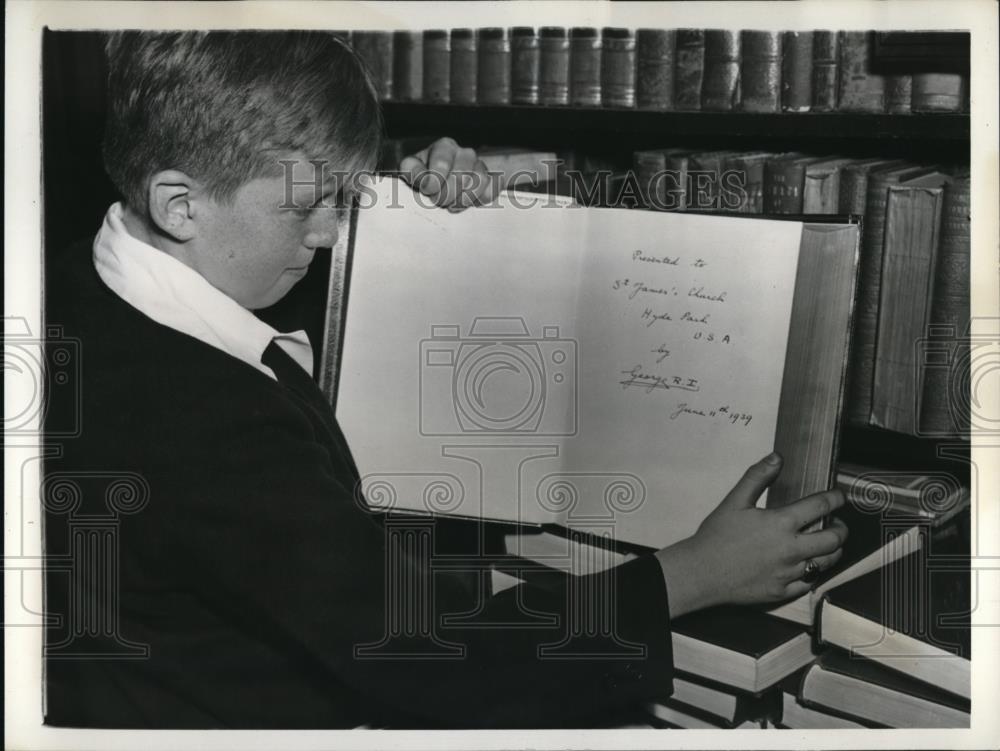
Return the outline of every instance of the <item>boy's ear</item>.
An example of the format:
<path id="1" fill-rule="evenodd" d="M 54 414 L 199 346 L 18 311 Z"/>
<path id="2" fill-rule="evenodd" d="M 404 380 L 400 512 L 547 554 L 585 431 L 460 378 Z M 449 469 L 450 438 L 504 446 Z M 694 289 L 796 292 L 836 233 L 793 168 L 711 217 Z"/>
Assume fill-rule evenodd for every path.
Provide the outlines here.
<path id="1" fill-rule="evenodd" d="M 151 176 L 148 191 L 148 204 L 150 219 L 157 229 L 180 243 L 191 240 L 196 235 L 195 213 L 192 201 L 196 183 L 189 176 L 178 170 L 164 170 Z"/>

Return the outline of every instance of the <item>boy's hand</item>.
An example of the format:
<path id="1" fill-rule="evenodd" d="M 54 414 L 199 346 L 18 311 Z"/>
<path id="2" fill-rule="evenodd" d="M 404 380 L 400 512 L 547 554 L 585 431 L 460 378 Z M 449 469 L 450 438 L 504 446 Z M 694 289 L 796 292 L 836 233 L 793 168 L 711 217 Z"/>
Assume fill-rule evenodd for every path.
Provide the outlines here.
<path id="1" fill-rule="evenodd" d="M 495 193 L 485 165 L 473 149 L 460 147 L 452 138 L 442 138 L 414 155 L 405 157 L 400 164 L 401 177 L 414 189 L 434 200 L 435 205 L 455 211 L 476 205 L 488 203 Z"/>
<path id="2" fill-rule="evenodd" d="M 773 602 L 798 596 L 808 591 L 811 585 L 802 580 L 807 562 L 811 560 L 825 571 L 840 558 L 847 533 L 846 525 L 837 518 L 826 529 L 810 532 L 801 531 L 844 504 L 843 494 L 838 490 L 817 493 L 779 509 L 761 509 L 754 507 L 757 499 L 779 474 L 782 460 L 776 453 L 751 467 L 715 510 L 707 517 L 693 536 L 657 553 L 667 581 L 672 617 L 689 611 L 724 603 L 743 604 Z"/>

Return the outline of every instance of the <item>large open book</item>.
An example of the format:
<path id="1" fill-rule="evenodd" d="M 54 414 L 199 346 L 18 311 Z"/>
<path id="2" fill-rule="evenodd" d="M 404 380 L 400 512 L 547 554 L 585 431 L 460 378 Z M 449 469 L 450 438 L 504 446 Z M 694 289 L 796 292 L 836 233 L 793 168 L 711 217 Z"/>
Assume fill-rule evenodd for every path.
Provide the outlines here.
<path id="1" fill-rule="evenodd" d="M 323 381 L 359 467 L 365 499 L 372 507 L 583 527 L 619 539 L 660 548 L 691 534 L 750 465 L 775 448 L 785 456 L 785 467 L 767 502 L 778 505 L 831 486 L 856 281 L 858 227 L 850 225 L 579 207 L 564 199 L 528 194 L 504 194 L 497 205 L 453 213 L 428 206 L 402 182 L 383 178 L 363 201 L 335 253 Z"/>

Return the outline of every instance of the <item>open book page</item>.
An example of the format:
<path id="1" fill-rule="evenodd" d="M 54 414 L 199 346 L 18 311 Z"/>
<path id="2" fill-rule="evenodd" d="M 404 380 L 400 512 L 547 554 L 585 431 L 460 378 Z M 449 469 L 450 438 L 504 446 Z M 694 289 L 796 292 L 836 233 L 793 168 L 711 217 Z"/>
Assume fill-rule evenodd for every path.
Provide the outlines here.
<path id="1" fill-rule="evenodd" d="M 515 194 L 504 197 L 499 208 L 478 208 L 455 214 L 423 206 L 403 183 L 382 180 L 374 207 L 360 209 L 354 243 L 337 411 L 360 470 L 369 504 L 535 523 L 553 521 L 657 548 L 690 535 L 749 466 L 773 447 L 802 224 L 789 222 L 555 206 L 544 196 Z"/>

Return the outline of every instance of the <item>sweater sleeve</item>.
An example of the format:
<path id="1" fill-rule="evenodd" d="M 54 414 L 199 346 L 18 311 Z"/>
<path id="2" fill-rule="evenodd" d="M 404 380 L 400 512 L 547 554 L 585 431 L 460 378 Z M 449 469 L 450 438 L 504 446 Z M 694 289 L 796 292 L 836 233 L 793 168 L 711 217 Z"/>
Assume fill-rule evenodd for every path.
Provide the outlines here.
<path id="1" fill-rule="evenodd" d="M 409 555 L 405 545 L 386 544 L 386 532 L 355 498 L 353 483 L 293 412 L 246 416 L 243 422 L 217 426 L 216 449 L 210 458 L 190 457 L 186 469 L 176 475 L 171 494 L 190 522 L 178 536 L 189 585 L 215 606 L 223 617 L 252 623 L 261 636 L 318 665 L 378 707 L 393 708 L 449 727 L 587 727 L 609 712 L 672 693 L 672 651 L 666 588 L 657 561 L 650 555 L 586 578 L 557 574 L 549 587 L 518 586 L 489 599 L 473 624 L 449 627 L 444 616 L 470 611 L 469 594 L 446 572 L 427 570 L 426 561 Z M 524 607 L 544 616 L 545 627 L 504 626 Z"/>

